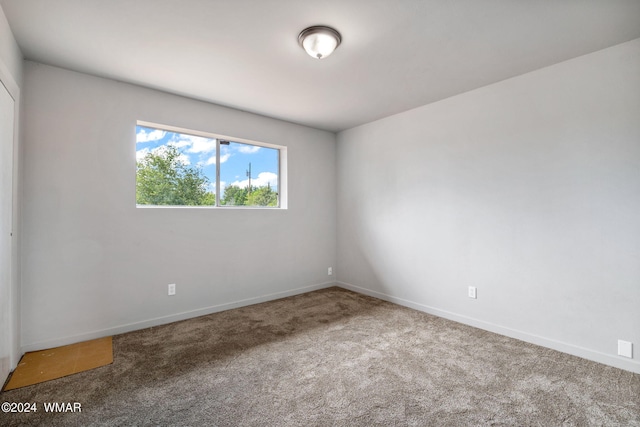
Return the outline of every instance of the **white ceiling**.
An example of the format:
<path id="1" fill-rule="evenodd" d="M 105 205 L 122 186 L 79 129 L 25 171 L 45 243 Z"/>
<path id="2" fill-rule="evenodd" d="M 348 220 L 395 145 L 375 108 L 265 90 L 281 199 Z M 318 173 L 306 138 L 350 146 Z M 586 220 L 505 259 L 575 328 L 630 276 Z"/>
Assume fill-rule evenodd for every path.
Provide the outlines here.
<path id="1" fill-rule="evenodd" d="M 640 37 L 640 0 L 142 0 L 0 0 L 2 7 L 26 59 L 158 89 L 322 129 L 338 131 L 394 114 L 594 51 Z M 333 55 L 321 61 L 309 57 L 297 44 L 297 34 L 306 27 L 319 24 L 334 26 L 343 35 L 343 43 Z"/>

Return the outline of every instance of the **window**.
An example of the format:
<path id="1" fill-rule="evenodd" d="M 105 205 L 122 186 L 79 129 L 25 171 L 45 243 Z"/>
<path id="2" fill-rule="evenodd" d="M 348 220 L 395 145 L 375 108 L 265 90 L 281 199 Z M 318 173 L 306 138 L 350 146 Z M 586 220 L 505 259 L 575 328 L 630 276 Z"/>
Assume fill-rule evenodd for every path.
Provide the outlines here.
<path id="1" fill-rule="evenodd" d="M 158 125 L 138 121 L 136 128 L 136 156 L 137 162 L 136 185 L 136 206 L 198 206 L 221 207 L 253 207 L 272 208 L 283 207 L 280 171 L 281 159 L 286 151 L 285 147 Z"/>

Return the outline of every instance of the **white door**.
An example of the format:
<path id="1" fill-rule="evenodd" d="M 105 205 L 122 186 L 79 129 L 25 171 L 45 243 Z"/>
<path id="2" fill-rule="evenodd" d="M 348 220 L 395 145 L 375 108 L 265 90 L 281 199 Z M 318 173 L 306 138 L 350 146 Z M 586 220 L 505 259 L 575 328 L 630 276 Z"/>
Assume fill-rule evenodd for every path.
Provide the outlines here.
<path id="1" fill-rule="evenodd" d="M 14 100 L 0 80 L 0 323 L 0 384 L 4 383 L 11 369 L 10 361 L 11 355 L 12 328 L 11 291 L 12 239 L 12 204 L 13 150 L 14 122 Z"/>

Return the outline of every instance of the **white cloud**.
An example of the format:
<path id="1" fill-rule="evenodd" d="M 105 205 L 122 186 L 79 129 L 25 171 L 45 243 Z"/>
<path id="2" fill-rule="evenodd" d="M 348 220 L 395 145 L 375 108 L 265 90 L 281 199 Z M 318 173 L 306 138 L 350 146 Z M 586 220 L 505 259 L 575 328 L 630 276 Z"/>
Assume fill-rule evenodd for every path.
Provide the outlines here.
<path id="1" fill-rule="evenodd" d="M 225 153 L 220 156 L 220 162 L 221 164 L 226 162 L 231 156 L 231 154 L 229 153 Z M 213 155 L 205 162 L 205 166 L 216 164 L 216 157 L 217 156 Z"/>
<path id="2" fill-rule="evenodd" d="M 190 148 L 187 149 L 187 152 L 194 153 L 207 153 L 214 152 L 216 148 L 216 140 L 207 138 L 192 136 L 186 136 L 185 140 L 187 140 L 191 143 Z"/>
<path id="3" fill-rule="evenodd" d="M 148 132 L 144 129 L 140 129 L 136 134 L 136 143 L 141 143 L 160 140 L 166 135 L 166 131 L 158 129 L 154 129 Z"/>
<path id="4" fill-rule="evenodd" d="M 188 140 L 184 139 L 179 139 L 181 140 L 172 140 L 170 143 L 170 145 L 174 146 L 179 149 L 181 148 L 188 147 L 192 145 L 192 142 Z"/>
<path id="5" fill-rule="evenodd" d="M 186 148 L 186 152 L 194 154 L 204 154 L 214 152 L 216 148 L 216 140 L 208 138 L 195 136 L 186 134 L 176 134 L 169 143 L 179 149 Z"/>
<path id="6" fill-rule="evenodd" d="M 255 153 L 259 151 L 261 147 L 252 145 L 246 145 L 242 144 L 244 145 L 238 145 L 238 150 L 240 153 L 247 154 L 251 154 Z"/>
<path id="7" fill-rule="evenodd" d="M 214 140 L 202 138 L 193 139 L 191 147 L 187 151 L 191 153 L 209 153 L 215 151 L 216 147 L 216 141 Z"/>
<path id="8" fill-rule="evenodd" d="M 149 148 L 145 148 L 136 151 L 136 161 L 140 161 L 150 152 Z"/>
<path id="9" fill-rule="evenodd" d="M 185 165 L 189 165 L 191 164 L 190 159 L 187 155 L 181 153 L 178 157 L 178 160 Z"/>
<path id="10" fill-rule="evenodd" d="M 260 172 L 257 178 L 253 178 L 251 181 L 252 187 L 266 186 L 268 184 L 273 188 L 277 187 L 278 182 L 278 178 L 277 174 L 270 172 Z M 240 181 L 236 181 L 230 184 L 242 188 L 246 188 L 249 183 L 247 179 Z"/>

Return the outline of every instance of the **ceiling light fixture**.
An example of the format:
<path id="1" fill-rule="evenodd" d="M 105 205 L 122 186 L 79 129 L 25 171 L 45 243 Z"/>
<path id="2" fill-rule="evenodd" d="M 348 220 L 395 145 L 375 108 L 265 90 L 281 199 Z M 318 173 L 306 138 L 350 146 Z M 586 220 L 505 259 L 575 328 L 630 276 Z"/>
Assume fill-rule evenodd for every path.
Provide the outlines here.
<path id="1" fill-rule="evenodd" d="M 322 59 L 330 55 L 341 43 L 341 36 L 339 32 L 331 27 L 323 26 L 313 26 L 303 30 L 299 35 L 298 38 L 299 43 L 310 56 L 318 59 Z"/>

